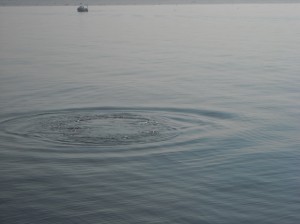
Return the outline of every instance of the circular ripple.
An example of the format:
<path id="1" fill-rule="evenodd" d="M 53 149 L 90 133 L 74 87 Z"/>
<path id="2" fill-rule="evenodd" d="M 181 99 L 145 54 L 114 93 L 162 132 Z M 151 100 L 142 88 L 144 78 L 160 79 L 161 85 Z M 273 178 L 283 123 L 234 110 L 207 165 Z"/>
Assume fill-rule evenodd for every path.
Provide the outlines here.
<path id="1" fill-rule="evenodd" d="M 162 141 L 170 138 L 176 136 L 176 127 L 171 126 L 171 122 L 161 117 L 154 117 L 149 113 L 145 114 L 137 111 L 104 111 L 66 111 L 49 113 L 37 114 L 11 119 L 5 122 L 5 128 L 7 133 L 28 138 L 65 144 L 70 145 L 82 144 L 87 145 L 97 145 L 101 146 L 112 145 L 138 144 Z"/>
<path id="2" fill-rule="evenodd" d="M 95 109 L 78 109 L 54 111 L 50 111 L 42 113 L 33 113 L 14 117 L 1 122 L 2 131 L 11 137 L 13 142 L 19 142 L 19 144 L 35 144 L 37 141 L 41 147 L 47 143 L 55 147 L 72 147 L 80 145 L 97 147 L 106 146 L 141 145 L 165 141 L 178 143 L 186 141 L 193 141 L 198 138 L 201 132 L 203 136 L 211 129 L 215 129 L 219 125 L 213 120 L 218 119 L 224 119 L 230 117 L 229 114 L 212 111 L 187 110 L 173 109 L 158 109 L 102 108 Z M 172 141 L 170 140 L 175 138 L 179 139 Z"/>

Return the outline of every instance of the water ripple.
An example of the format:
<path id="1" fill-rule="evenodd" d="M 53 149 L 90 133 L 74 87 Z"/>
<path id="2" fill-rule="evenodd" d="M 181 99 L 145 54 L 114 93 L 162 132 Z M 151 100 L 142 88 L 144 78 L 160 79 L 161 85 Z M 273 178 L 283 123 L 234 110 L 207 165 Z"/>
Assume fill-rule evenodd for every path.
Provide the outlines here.
<path id="1" fill-rule="evenodd" d="M 237 115 L 218 111 L 170 108 L 116 108 L 103 107 L 97 108 L 70 109 L 30 113 L 12 116 L 6 119 L 1 122 L 2 130 L 0 134 L 10 138 L 12 142 L 23 146 L 27 144 L 31 147 L 58 149 L 60 148 L 69 149 L 67 148 L 78 149 L 99 148 L 103 151 L 107 150 L 111 151 L 126 147 L 130 150 L 143 147 L 155 147 L 155 143 L 162 145 L 174 145 L 191 144 L 205 138 L 211 130 L 220 130 L 224 129 L 224 120 L 232 120 Z"/>

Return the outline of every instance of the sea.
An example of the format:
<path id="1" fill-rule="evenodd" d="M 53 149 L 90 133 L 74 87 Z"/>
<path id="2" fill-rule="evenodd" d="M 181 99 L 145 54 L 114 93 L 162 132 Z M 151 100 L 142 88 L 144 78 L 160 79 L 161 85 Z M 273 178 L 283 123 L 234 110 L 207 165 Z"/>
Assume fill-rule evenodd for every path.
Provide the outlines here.
<path id="1" fill-rule="evenodd" d="M 75 6 L 26 6 L 0 7 L 0 222 L 4 224 L 239 224 L 300 224 L 300 12 L 300 4 L 199 4 L 195 5 L 139 5 L 89 6 L 89 13 L 78 13 Z"/>

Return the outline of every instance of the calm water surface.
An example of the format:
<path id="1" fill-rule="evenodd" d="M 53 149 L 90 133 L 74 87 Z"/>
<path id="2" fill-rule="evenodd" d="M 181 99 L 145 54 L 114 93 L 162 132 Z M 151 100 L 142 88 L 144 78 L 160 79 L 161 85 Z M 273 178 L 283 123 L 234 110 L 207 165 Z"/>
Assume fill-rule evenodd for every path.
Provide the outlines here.
<path id="1" fill-rule="evenodd" d="M 293 224 L 300 223 L 300 75 L 300 4 L 245 5 L 121 6 L 90 7 L 90 12 L 79 14 L 74 7 L 0 7 L 0 14 L 0 221 L 7 224 L 74 223 L 131 223 L 193 224 L 204 223 L 268 223 Z"/>

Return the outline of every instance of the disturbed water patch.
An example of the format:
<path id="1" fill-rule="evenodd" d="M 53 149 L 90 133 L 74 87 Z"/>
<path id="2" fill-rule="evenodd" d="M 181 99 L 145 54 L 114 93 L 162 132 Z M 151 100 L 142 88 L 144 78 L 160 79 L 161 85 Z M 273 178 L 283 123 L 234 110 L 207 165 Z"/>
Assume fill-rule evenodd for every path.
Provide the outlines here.
<path id="1" fill-rule="evenodd" d="M 59 146 L 66 147 L 82 146 L 89 147 L 115 146 L 130 145 L 142 145 L 164 141 L 178 143 L 186 141 L 192 141 L 205 134 L 211 129 L 216 129 L 221 124 L 215 120 L 231 119 L 232 115 L 220 112 L 169 108 L 86 108 L 84 109 L 74 109 L 42 112 L 25 114 L 12 117 L 1 122 L 2 130 L 2 134 L 4 133 L 12 138 L 12 141 L 24 144 L 34 141 L 41 147 L 45 144 L 49 144 L 53 147 Z M 171 140 L 180 137 L 178 140 Z"/>

